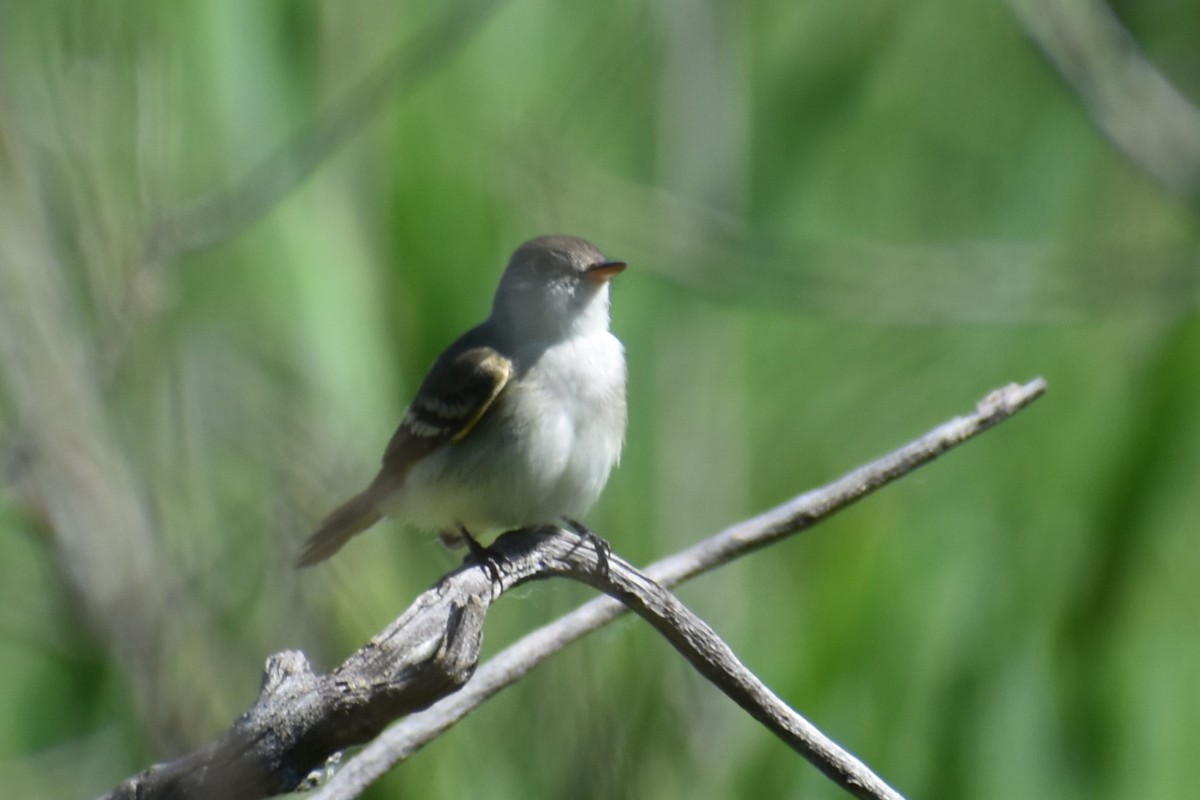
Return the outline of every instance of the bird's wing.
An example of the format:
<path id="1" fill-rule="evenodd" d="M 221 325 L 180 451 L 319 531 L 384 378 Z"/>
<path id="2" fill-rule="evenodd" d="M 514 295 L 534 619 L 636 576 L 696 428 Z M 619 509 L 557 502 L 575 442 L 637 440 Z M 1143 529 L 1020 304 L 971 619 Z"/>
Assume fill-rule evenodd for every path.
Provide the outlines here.
<path id="1" fill-rule="evenodd" d="M 385 473 L 394 479 L 402 477 L 415 462 L 443 444 L 463 440 L 482 418 L 514 373 L 513 363 L 494 349 L 482 346 L 466 349 L 452 357 L 439 359 L 424 380 L 385 451 L 381 476 Z"/>

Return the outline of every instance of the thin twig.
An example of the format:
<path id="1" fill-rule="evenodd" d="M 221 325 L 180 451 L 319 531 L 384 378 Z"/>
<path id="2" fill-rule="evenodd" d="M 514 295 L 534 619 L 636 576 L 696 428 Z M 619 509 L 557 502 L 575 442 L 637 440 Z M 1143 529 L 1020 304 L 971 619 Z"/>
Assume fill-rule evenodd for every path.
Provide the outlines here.
<path id="1" fill-rule="evenodd" d="M 1100 0 L 1006 0 L 1018 21 L 1083 104 L 1099 130 L 1134 163 L 1166 188 L 1193 200 L 1200 198 L 1200 112 L 1149 60 L 1109 6 Z"/>
<path id="2" fill-rule="evenodd" d="M 582 546 L 586 540 L 572 543 L 573 534 L 555 536 L 555 545 L 568 551 L 560 564 L 551 564 L 553 573 L 587 583 L 611 596 L 649 622 L 704 676 L 757 720 L 853 796 L 867 800 L 903 800 L 902 796 L 871 771 L 866 765 L 835 743 L 777 696 L 738 659 L 730 647 L 705 623 L 662 586 L 612 553 L 595 557 L 596 551 Z M 588 565 L 580 570 L 577 550 L 581 550 Z"/>

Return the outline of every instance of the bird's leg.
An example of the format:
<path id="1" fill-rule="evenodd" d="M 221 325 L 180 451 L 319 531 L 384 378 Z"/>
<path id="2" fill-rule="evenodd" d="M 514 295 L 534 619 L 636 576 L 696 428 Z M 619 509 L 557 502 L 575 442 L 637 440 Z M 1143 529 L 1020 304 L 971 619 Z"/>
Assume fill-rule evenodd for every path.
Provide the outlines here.
<path id="1" fill-rule="evenodd" d="M 493 582 L 499 583 L 501 579 L 501 562 L 507 563 L 508 559 L 493 548 L 483 546 L 465 527 L 460 525 L 458 531 L 469 552 L 469 557 L 475 560 Z"/>
<path id="2" fill-rule="evenodd" d="M 576 533 L 591 544 L 597 555 L 599 569 L 606 574 L 609 568 L 609 560 L 612 550 L 611 544 L 597 534 L 585 525 L 570 517 L 563 517 L 564 522 Z"/>

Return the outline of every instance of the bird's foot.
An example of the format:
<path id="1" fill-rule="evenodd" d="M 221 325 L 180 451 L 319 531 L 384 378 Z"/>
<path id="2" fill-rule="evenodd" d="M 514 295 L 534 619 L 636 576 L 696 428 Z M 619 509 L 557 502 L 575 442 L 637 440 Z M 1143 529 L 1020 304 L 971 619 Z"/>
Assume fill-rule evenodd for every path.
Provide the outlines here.
<path id="1" fill-rule="evenodd" d="M 590 543 L 597 554 L 598 566 L 603 573 L 607 573 L 609 568 L 609 561 L 612 551 L 611 544 L 586 526 L 571 517 L 564 517 L 563 521 L 578 535 Z"/>
<path id="2" fill-rule="evenodd" d="M 507 557 L 493 548 L 482 545 L 465 527 L 459 527 L 459 533 L 469 552 L 468 559 L 473 560 L 479 565 L 494 583 L 500 583 L 502 565 L 510 563 Z"/>

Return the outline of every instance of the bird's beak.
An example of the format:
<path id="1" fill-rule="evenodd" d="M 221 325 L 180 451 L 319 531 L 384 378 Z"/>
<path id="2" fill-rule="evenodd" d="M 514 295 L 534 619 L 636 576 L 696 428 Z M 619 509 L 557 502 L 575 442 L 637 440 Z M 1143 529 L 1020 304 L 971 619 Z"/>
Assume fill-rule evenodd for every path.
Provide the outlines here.
<path id="1" fill-rule="evenodd" d="M 607 261 L 594 264 L 587 267 L 582 276 L 589 281 L 598 284 L 602 284 L 607 282 L 626 269 L 627 265 L 626 262 L 618 261 Z"/>

